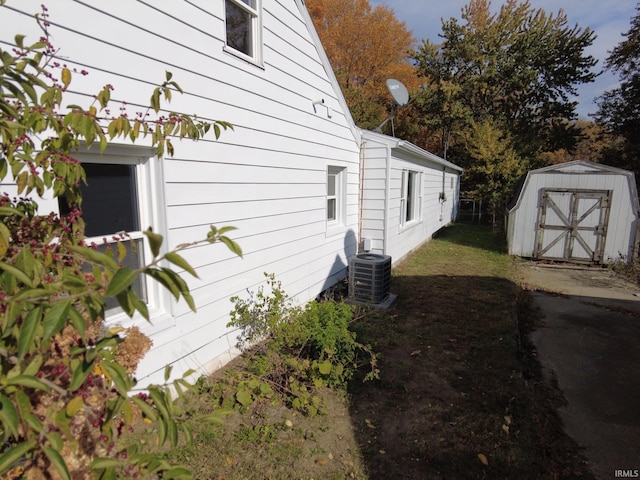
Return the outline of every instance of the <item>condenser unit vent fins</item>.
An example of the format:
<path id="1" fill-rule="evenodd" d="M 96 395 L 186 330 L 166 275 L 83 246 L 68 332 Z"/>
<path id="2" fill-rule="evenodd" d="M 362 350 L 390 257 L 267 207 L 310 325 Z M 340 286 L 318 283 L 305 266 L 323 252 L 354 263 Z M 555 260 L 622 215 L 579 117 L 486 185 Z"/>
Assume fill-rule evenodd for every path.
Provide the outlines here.
<path id="1" fill-rule="evenodd" d="M 389 295 L 391 280 L 391 256 L 375 254 L 363 253 L 352 256 L 349 260 L 349 298 L 357 301 L 377 304 L 386 300 Z"/>

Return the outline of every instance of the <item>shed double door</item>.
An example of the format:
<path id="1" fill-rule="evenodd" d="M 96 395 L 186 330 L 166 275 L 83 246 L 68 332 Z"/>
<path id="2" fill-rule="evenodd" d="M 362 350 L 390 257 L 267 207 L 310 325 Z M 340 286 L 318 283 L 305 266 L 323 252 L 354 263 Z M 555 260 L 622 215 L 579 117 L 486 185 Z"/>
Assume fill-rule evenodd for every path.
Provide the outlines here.
<path id="1" fill-rule="evenodd" d="M 609 216 L 611 191 L 577 190 L 559 190 L 543 189 L 541 193 L 536 228 L 536 236 L 534 254 L 535 259 L 542 259 L 572 262 L 591 262 L 600 263 L 603 259 Z"/>

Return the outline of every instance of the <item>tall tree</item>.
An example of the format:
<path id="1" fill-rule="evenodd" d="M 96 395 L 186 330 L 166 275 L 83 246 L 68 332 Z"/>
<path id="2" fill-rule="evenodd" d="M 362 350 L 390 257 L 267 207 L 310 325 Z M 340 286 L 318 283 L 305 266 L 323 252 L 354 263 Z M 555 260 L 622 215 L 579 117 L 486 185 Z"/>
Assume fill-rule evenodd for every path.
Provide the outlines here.
<path id="1" fill-rule="evenodd" d="M 622 137 L 623 141 L 619 148 L 609 151 L 606 162 L 640 172 L 640 111 L 638 107 L 640 103 L 640 3 L 636 8 L 637 12 L 631 23 L 629 31 L 623 34 L 626 38 L 616 46 L 607 59 L 606 67 L 620 75 L 620 86 L 606 92 L 597 100 L 599 108 L 595 116 L 596 121 L 607 129 L 609 133 Z"/>
<path id="2" fill-rule="evenodd" d="M 498 213 L 505 205 L 517 181 L 526 171 L 524 164 L 518 156 L 514 148 L 512 139 L 508 132 L 504 132 L 492 119 L 488 118 L 478 121 L 472 120 L 469 127 L 461 136 L 461 142 L 464 146 L 467 155 L 465 173 L 465 192 L 473 198 L 483 199 L 488 202 L 489 211 L 493 217 L 494 225 Z"/>
<path id="3" fill-rule="evenodd" d="M 409 53 L 413 47 L 415 41 L 411 32 L 404 22 L 399 21 L 389 7 L 382 5 L 372 8 L 368 0 L 307 0 L 307 6 L 328 57 L 339 82 L 356 123 L 363 128 L 375 128 L 385 118 L 387 110 L 390 105 L 390 97 L 385 83 L 388 78 L 394 78 L 404 83 L 410 91 L 418 88 L 419 82 L 414 67 L 409 60 Z"/>
<path id="4" fill-rule="evenodd" d="M 414 53 L 419 71 L 430 84 L 433 100 L 426 104 L 431 108 L 440 105 L 439 109 L 424 112 L 443 132 L 443 148 L 458 131 L 465 128 L 467 116 L 460 113 L 467 111 L 477 120 L 491 118 L 512 134 L 519 153 L 529 158 L 539 151 L 572 148 L 576 132 L 571 128 L 577 102 L 572 99 L 579 84 L 593 81 L 595 75 L 591 70 L 596 63 L 594 58 L 583 53 L 591 45 L 596 35 L 590 30 L 567 26 L 567 17 L 561 9 L 555 16 L 540 9 L 534 10 L 528 1 L 508 0 L 496 15 L 491 12 L 491 3 L 487 0 L 472 0 L 462 10 L 462 23 L 456 17 L 442 22 L 442 42 L 439 46 L 426 39 Z"/>

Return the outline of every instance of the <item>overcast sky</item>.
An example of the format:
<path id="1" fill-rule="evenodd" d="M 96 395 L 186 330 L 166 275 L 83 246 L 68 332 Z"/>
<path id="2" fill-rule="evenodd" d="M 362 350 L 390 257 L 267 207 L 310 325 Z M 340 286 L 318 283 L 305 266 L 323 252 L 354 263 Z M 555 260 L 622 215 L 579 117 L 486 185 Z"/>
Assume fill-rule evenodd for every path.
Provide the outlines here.
<path id="1" fill-rule="evenodd" d="M 562 8 L 568 17 L 568 25 L 572 27 L 577 24 L 583 29 L 588 27 L 596 33 L 597 37 L 587 53 L 599 60 L 596 69 L 601 70 L 608 53 L 624 38 L 622 34 L 629 30 L 631 20 L 636 12 L 636 0 L 530 0 L 532 8 L 542 8 L 548 13 L 556 14 Z M 468 4 L 469 0 L 369 0 L 372 6 L 384 4 L 393 9 L 397 18 L 404 22 L 418 40 L 429 39 L 436 44 L 442 40 L 437 35 L 443 32 L 441 19 L 461 18 L 461 8 Z M 595 82 L 580 87 L 578 113 L 581 118 L 587 118 L 588 113 L 594 113 L 597 108 L 593 101 L 598 96 L 617 85 L 617 76 L 605 72 Z M 500 0 L 491 1 L 492 10 L 497 11 L 504 2 Z"/>

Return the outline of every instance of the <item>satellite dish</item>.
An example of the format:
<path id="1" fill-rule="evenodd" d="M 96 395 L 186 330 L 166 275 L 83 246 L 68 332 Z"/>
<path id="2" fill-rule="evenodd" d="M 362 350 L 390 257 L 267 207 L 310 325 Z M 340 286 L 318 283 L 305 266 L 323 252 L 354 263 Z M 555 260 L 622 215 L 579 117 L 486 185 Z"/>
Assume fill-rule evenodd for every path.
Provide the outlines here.
<path id="1" fill-rule="evenodd" d="M 387 79 L 386 83 L 387 87 L 395 102 L 401 107 L 407 105 L 409 101 L 409 95 L 407 89 L 400 81 L 393 79 Z"/>

